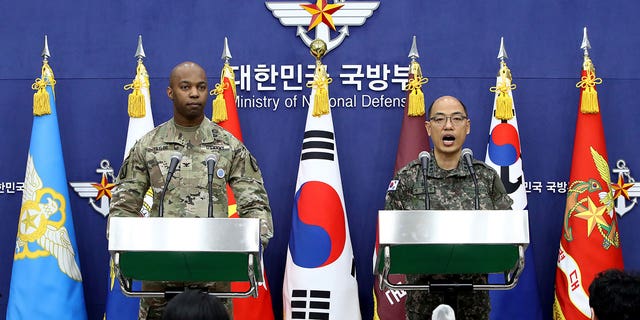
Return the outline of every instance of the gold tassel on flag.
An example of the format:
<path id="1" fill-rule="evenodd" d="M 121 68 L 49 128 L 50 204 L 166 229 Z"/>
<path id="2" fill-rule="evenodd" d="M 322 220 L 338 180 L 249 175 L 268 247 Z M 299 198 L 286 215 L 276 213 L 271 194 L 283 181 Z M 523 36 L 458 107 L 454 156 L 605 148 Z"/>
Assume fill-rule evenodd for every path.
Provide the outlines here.
<path id="1" fill-rule="evenodd" d="M 31 88 L 37 91 L 33 97 L 33 114 L 37 116 L 45 115 L 51 113 L 50 103 L 49 98 L 50 98 L 48 93 L 46 90 L 46 82 L 40 78 L 37 78 Z"/>
<path id="2" fill-rule="evenodd" d="M 322 64 L 321 59 L 327 52 L 327 47 L 325 42 L 320 39 L 313 40 L 310 45 L 310 52 L 316 59 L 316 66 L 313 81 L 309 81 L 306 85 L 307 87 L 315 89 L 314 103 L 314 107 L 312 114 L 315 118 L 329 113 L 329 105 L 328 84 L 332 83 L 332 78 L 329 77 L 326 71 L 326 66 Z"/>
<path id="3" fill-rule="evenodd" d="M 516 89 L 516 85 L 511 83 L 511 74 L 509 69 L 504 61 L 502 61 L 500 71 L 500 81 L 495 87 L 491 87 L 490 90 L 491 92 L 498 93 L 498 97 L 496 99 L 496 106 L 495 117 L 500 120 L 509 120 L 514 117 L 513 106 L 513 100 L 510 94 L 511 91 Z"/>
<path id="4" fill-rule="evenodd" d="M 50 98 L 49 94 L 46 89 L 46 86 L 49 85 L 54 86 L 56 82 L 54 78 L 53 72 L 46 61 L 44 61 L 42 69 L 42 78 L 37 78 L 32 85 L 32 89 L 36 91 L 33 98 L 33 115 L 39 116 L 51 114 Z"/>
<path id="5" fill-rule="evenodd" d="M 581 81 L 579 81 L 576 85 L 577 88 L 582 88 L 583 90 L 581 96 L 581 112 L 587 114 L 591 114 L 598 113 L 599 109 L 597 92 L 595 88 L 595 84 L 602 84 L 602 78 L 596 78 L 595 74 L 595 70 L 593 65 L 589 57 L 585 55 L 584 59 L 583 70 L 586 70 L 586 75 L 581 77 Z"/>
<path id="6" fill-rule="evenodd" d="M 309 81 L 306 86 L 310 88 L 316 88 L 314 99 L 314 108 L 312 114 L 313 116 L 318 117 L 329 113 L 329 103 L 328 84 L 332 83 L 332 78 L 329 77 L 326 72 L 326 66 L 323 65 L 318 61 L 315 72 L 313 81 Z"/>
<path id="7" fill-rule="evenodd" d="M 424 94 L 422 90 L 421 91 L 421 86 L 428 83 L 428 78 L 422 76 L 420 66 L 415 60 L 411 62 L 410 69 L 410 74 L 414 74 L 414 78 L 410 79 L 405 88 L 405 90 L 410 92 L 407 103 L 408 110 L 407 113 L 408 116 L 423 116 L 425 113 L 425 107 Z"/>
<path id="8" fill-rule="evenodd" d="M 212 116 L 212 120 L 217 123 L 228 120 L 228 117 L 226 107 L 226 103 L 223 96 L 224 90 L 227 89 L 225 84 L 221 81 L 222 82 L 215 85 L 215 89 L 211 90 L 210 94 L 212 95 L 214 94 L 218 96 L 214 99 L 212 103 L 213 107 Z"/>
<path id="9" fill-rule="evenodd" d="M 235 76 L 233 70 L 226 61 L 221 72 L 220 83 L 215 85 L 214 89 L 210 91 L 210 95 L 217 95 L 212 104 L 213 109 L 212 112 L 212 121 L 217 123 L 228 120 L 226 100 L 224 98 L 224 91 L 230 88 L 224 81 L 226 77 L 229 81 L 235 98 L 236 89 L 235 84 Z"/>
<path id="10" fill-rule="evenodd" d="M 129 94 L 128 101 L 128 113 L 130 117 L 135 118 L 140 118 L 145 117 L 146 113 L 146 108 L 144 96 L 141 91 L 143 86 L 149 87 L 148 76 L 146 70 L 141 60 L 139 60 L 138 65 L 136 69 L 136 76 L 133 83 L 124 86 L 124 90 L 129 90 L 133 89 L 132 93 Z"/>

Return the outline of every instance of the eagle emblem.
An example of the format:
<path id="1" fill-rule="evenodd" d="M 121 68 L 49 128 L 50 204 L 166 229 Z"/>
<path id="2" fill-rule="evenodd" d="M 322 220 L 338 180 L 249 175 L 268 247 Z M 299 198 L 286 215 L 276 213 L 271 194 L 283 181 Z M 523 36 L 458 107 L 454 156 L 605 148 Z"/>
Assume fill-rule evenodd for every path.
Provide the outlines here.
<path id="1" fill-rule="evenodd" d="M 600 177 L 601 181 L 605 182 L 607 188 L 603 188 L 600 182 L 596 179 L 592 178 L 587 181 L 576 180 L 569 186 L 563 230 L 563 235 L 568 242 L 573 240 L 572 228 L 569 223 L 569 218 L 574 217 L 584 220 L 587 224 L 587 237 L 589 237 L 596 228 L 603 238 L 602 248 L 608 249 L 610 246 L 619 247 L 619 238 L 618 227 L 615 219 L 612 219 L 614 214 L 614 198 L 608 186 L 610 182 L 609 166 L 605 158 L 592 147 L 590 147 L 590 151 L 594 165 Z M 598 203 L 594 202 L 589 195 L 598 192 Z M 609 217 L 611 223 L 608 222 L 605 216 Z"/>
<path id="2" fill-rule="evenodd" d="M 365 22 L 379 6 L 380 1 L 367 1 L 347 2 L 344 0 L 335 0 L 333 4 L 328 4 L 326 0 L 316 0 L 315 4 L 303 1 L 269 1 L 265 3 L 267 7 L 283 26 L 296 26 L 296 36 L 300 37 L 303 42 L 306 46 L 310 46 L 311 42 L 316 39 L 322 39 L 327 45 L 327 52 L 332 50 L 342 43 L 342 42 L 349 34 L 349 26 L 362 26 Z M 331 30 L 337 31 L 339 35 L 331 39 Z M 308 32 L 315 28 L 315 35 L 309 36 Z M 336 26 L 341 26 L 340 30 L 336 30 Z"/>
<path id="3" fill-rule="evenodd" d="M 34 259 L 51 255 L 57 260 L 60 270 L 74 280 L 81 281 L 82 277 L 75 259 L 75 253 L 67 230 L 65 226 L 66 218 L 66 201 L 62 194 L 51 188 L 45 187 L 34 165 L 32 157 L 29 153 L 27 164 L 23 195 L 22 205 L 19 220 L 19 225 L 14 256 L 14 260 L 27 258 Z"/>

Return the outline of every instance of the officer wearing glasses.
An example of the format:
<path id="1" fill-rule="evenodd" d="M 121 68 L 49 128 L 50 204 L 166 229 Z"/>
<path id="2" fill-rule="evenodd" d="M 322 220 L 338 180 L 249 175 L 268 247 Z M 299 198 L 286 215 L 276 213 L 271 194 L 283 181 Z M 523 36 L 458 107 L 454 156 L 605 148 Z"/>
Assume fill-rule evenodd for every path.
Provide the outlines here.
<path id="1" fill-rule="evenodd" d="M 398 171 L 386 194 L 385 210 L 475 210 L 475 189 L 473 180 L 461 157 L 462 149 L 466 137 L 470 132 L 470 122 L 465 105 L 458 99 L 452 96 L 444 96 L 434 100 L 427 113 L 426 130 L 433 144 L 431 158 L 427 164 L 427 190 L 425 190 L 421 161 L 416 159 Z M 490 306 L 488 293 L 484 291 L 471 291 L 448 294 L 437 292 L 407 291 L 406 313 L 409 320 L 424 319 L 431 319 L 432 312 L 439 304 L 448 304 L 454 308 L 458 319 L 489 319 Z M 501 210 L 510 209 L 512 202 L 495 170 L 478 160 L 472 159 L 478 184 L 480 210 Z M 414 284 L 424 284 L 438 282 L 476 283 L 487 283 L 487 274 L 466 274 L 464 275 L 408 275 L 408 282 Z M 425 208 L 425 196 L 428 192 L 430 208 Z"/>

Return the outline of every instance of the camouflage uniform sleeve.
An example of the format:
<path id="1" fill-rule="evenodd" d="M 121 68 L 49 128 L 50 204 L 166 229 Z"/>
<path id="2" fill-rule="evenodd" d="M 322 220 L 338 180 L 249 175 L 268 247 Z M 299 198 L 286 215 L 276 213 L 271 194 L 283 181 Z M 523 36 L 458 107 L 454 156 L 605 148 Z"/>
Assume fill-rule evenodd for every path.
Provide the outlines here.
<path id="1" fill-rule="evenodd" d="M 130 216 L 135 217 L 140 216 L 140 212 L 145 194 L 150 185 L 148 171 L 146 165 L 142 147 L 139 140 L 130 151 L 128 156 L 124 161 L 121 167 L 118 175 L 116 179 L 116 185 L 113 192 L 110 207 L 110 212 L 109 216 Z"/>
<path id="2" fill-rule="evenodd" d="M 269 239 L 273 237 L 273 227 L 271 211 L 269 204 L 268 196 L 264 185 L 262 176 L 256 160 L 242 144 L 234 152 L 231 168 L 229 183 L 237 202 L 237 212 L 241 218 L 259 218 L 261 226 L 260 234 L 262 243 L 265 248 L 268 243 Z"/>
<path id="3" fill-rule="evenodd" d="M 385 200 L 385 210 L 404 210 L 403 197 L 402 195 L 406 193 L 406 185 L 403 181 L 402 176 L 400 172 L 394 175 L 393 179 L 389 185 L 386 195 Z"/>
<path id="4" fill-rule="evenodd" d="M 491 197 L 494 204 L 494 209 L 499 210 L 510 210 L 513 203 L 513 201 L 507 193 L 505 188 L 499 176 L 494 171 L 493 176 L 493 188 Z"/>

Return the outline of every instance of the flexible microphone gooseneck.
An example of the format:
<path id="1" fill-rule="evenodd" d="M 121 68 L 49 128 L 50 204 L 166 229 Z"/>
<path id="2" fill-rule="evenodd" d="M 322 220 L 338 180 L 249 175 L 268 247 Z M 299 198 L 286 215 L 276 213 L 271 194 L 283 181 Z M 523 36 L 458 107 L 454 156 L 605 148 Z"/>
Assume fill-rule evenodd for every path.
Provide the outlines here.
<path id="1" fill-rule="evenodd" d="M 473 157 L 473 153 L 470 149 L 466 148 L 464 149 L 463 149 L 461 153 L 461 157 L 464 161 L 466 166 L 468 169 L 473 180 L 475 191 L 475 210 L 479 210 L 479 192 L 477 178 L 475 171 L 473 167 L 472 159 Z"/>
<path id="2" fill-rule="evenodd" d="M 208 203 L 208 217 L 213 218 L 213 177 L 214 169 L 218 159 L 216 154 L 210 154 L 206 157 L 206 161 L 208 176 L 208 194 L 209 198 Z"/>
<path id="3" fill-rule="evenodd" d="M 168 171 L 163 190 L 162 190 L 159 201 L 159 217 L 163 217 L 164 209 L 164 198 L 170 181 L 180 161 L 181 161 L 182 155 L 180 152 L 175 152 L 171 157 Z"/>
<path id="4" fill-rule="evenodd" d="M 426 151 L 422 151 L 419 155 L 419 158 L 421 162 L 422 171 L 424 183 L 425 195 L 425 210 L 429 210 L 430 208 L 430 202 L 428 188 L 428 162 L 430 161 L 431 157 L 430 153 Z"/>

